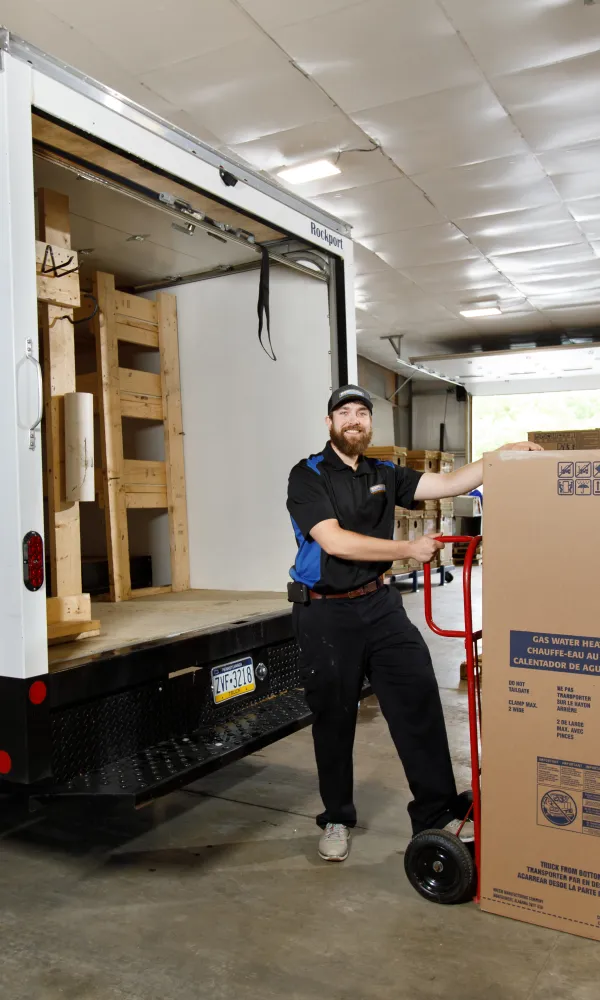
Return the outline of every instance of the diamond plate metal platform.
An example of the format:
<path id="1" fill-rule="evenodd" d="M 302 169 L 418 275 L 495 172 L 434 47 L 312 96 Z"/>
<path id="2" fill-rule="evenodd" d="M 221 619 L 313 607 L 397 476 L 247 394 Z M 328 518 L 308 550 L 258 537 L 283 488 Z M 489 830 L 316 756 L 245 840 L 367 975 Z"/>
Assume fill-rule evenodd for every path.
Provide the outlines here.
<path id="1" fill-rule="evenodd" d="M 225 720 L 204 726 L 194 732 L 166 740 L 132 755 L 75 777 L 68 781 L 39 789 L 37 793 L 40 797 L 104 797 L 128 801 L 135 805 L 142 805 L 161 795 L 186 785 L 234 761 L 250 754 L 310 724 L 312 718 L 302 691 L 294 690 L 277 695 L 257 704 L 249 706 Z"/>

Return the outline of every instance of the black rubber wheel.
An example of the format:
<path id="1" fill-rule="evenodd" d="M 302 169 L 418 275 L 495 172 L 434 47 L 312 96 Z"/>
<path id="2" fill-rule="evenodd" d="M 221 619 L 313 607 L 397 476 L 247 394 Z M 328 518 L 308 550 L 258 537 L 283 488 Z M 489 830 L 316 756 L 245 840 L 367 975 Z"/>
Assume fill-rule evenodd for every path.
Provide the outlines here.
<path id="1" fill-rule="evenodd" d="M 454 578 L 454 576 L 451 572 L 447 571 L 449 572 L 445 572 L 445 583 L 449 583 L 453 582 Z"/>
<path id="2" fill-rule="evenodd" d="M 426 830 L 415 836 L 408 846 L 405 855 L 405 871 L 410 882 L 419 894 L 429 901 L 449 905 L 459 904 L 472 900 L 475 894 L 477 881 L 475 864 L 469 847 L 453 834 L 442 830 Z"/>

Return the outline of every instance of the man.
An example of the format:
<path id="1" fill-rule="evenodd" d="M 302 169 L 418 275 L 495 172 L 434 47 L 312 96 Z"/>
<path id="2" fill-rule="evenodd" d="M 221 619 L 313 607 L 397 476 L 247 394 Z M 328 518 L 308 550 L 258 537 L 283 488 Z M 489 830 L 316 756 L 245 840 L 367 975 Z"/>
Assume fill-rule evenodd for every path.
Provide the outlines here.
<path id="1" fill-rule="evenodd" d="M 321 796 L 325 809 L 316 821 L 323 831 L 318 854 L 326 861 L 343 861 L 348 857 L 350 833 L 357 819 L 353 798 L 353 747 L 359 698 L 365 675 L 370 679 L 406 773 L 413 799 L 408 808 L 414 834 L 433 827 L 459 833 L 463 840 L 473 839 L 473 823 L 462 823 L 439 692 L 428 648 L 416 627 L 408 620 L 398 591 L 383 586 L 383 577 L 396 559 L 412 558 L 427 564 L 443 545 L 428 535 L 412 542 L 394 541 L 394 506 L 410 508 L 415 501 L 434 500 L 465 494 L 482 484 L 484 464 L 480 461 L 445 475 L 419 472 L 363 457 L 372 439 L 372 401 L 366 390 L 350 384 L 334 391 L 329 401 L 327 423 L 331 439 L 322 452 L 298 463 L 290 474 L 287 504 L 295 531 L 298 551 L 289 589 L 296 638 L 300 648 L 301 675 L 309 705 L 315 716 L 313 735 Z M 535 444 L 527 443 L 505 446 L 512 449 L 541 450 Z"/>

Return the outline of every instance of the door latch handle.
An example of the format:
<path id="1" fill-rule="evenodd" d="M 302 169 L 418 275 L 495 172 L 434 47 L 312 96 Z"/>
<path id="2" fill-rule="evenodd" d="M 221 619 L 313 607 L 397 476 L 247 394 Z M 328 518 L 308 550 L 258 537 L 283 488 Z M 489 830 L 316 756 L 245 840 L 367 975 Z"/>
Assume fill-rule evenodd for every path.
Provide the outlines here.
<path id="1" fill-rule="evenodd" d="M 43 416 L 43 382 L 42 369 L 39 360 L 33 356 L 33 340 L 29 337 L 26 341 L 26 348 L 25 357 L 34 365 L 37 374 L 38 404 L 37 416 L 34 422 L 30 425 L 29 432 L 29 449 L 34 451 L 36 447 L 36 436 L 35 432 L 42 420 Z"/>

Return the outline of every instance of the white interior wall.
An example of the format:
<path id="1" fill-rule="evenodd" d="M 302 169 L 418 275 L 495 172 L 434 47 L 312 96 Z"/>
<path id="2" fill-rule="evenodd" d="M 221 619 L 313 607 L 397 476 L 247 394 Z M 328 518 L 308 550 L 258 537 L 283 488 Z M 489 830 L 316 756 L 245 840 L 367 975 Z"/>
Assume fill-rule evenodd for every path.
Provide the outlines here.
<path id="1" fill-rule="evenodd" d="M 257 334 L 258 271 L 230 275 L 169 289 L 177 296 L 191 579 L 192 588 L 283 591 L 297 549 L 286 506 L 288 475 L 293 464 L 322 447 L 327 435 L 324 420 L 331 383 L 328 289 L 326 283 L 286 269 L 271 269 L 271 321 L 273 345 L 278 361 L 272 362 L 259 346 Z"/>
<path id="2" fill-rule="evenodd" d="M 457 454 L 457 467 L 465 463 L 466 437 L 466 404 L 457 401 L 454 389 L 422 382 L 414 384 L 412 400 L 412 449 L 417 450 L 438 450 L 440 445 L 440 424 L 444 421 L 446 425 L 445 442 L 445 450 Z"/>
<path id="3" fill-rule="evenodd" d="M 373 446 L 387 446 L 395 443 L 394 409 L 393 404 L 382 398 L 375 396 L 373 398 L 373 437 L 372 442 Z"/>

